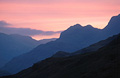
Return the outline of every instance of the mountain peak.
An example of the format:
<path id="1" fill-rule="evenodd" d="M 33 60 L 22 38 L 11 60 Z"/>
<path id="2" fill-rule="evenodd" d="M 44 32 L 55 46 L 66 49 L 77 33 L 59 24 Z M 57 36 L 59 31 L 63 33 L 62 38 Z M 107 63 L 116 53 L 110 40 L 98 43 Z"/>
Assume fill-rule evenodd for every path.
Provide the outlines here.
<path id="1" fill-rule="evenodd" d="M 120 16 L 120 14 L 117 15 Z"/>
<path id="2" fill-rule="evenodd" d="M 68 31 L 79 29 L 83 28 L 84 27 L 79 24 L 74 24 L 76 25 L 70 26 L 67 30 L 67 31 L 70 30 Z"/>
<path id="3" fill-rule="evenodd" d="M 84 27 L 79 24 L 75 24 L 75 25 L 69 27 L 68 29 L 74 29 L 78 28 L 82 28 Z"/>
<path id="4" fill-rule="evenodd" d="M 94 27 L 91 25 L 87 25 L 83 27 L 92 28 Z"/>
<path id="5" fill-rule="evenodd" d="M 120 14 L 116 15 L 118 16 L 113 16 L 110 20 L 108 24 L 104 29 L 108 29 L 109 31 L 114 29 L 115 31 L 117 28 L 117 31 L 120 27 Z"/>
<path id="6" fill-rule="evenodd" d="M 73 26 L 82 26 L 80 24 L 76 24 Z"/>
<path id="7" fill-rule="evenodd" d="M 109 37 L 110 36 L 120 33 L 120 29 L 119 31 L 120 27 L 120 14 L 116 15 L 118 16 L 113 16 L 110 20 L 107 26 L 103 29 L 106 33 Z"/>
<path id="8" fill-rule="evenodd" d="M 112 17 L 111 19 L 114 18 L 120 18 L 120 14 L 117 15 Z"/>

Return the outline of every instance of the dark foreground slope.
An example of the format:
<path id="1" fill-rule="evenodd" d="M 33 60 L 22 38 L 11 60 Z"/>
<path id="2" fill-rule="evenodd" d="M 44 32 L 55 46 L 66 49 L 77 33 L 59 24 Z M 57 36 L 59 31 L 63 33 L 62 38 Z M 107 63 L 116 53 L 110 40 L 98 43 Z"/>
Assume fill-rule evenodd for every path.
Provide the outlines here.
<path id="1" fill-rule="evenodd" d="M 112 41 L 106 46 L 102 48 L 95 52 L 85 53 L 87 54 L 82 54 L 74 56 L 61 58 L 49 58 L 33 65 L 33 66 L 25 70 L 24 70 L 17 74 L 10 77 L 1 77 L 4 78 L 120 78 L 120 60 L 119 62 L 120 56 L 120 34 L 117 38 Z"/>
<path id="2" fill-rule="evenodd" d="M 99 33 L 100 29 L 97 29 L 91 26 L 86 26 L 84 27 L 78 24 L 73 26 L 72 26 L 63 32 L 62 33 L 59 39 L 58 39 L 54 41 L 52 41 L 48 43 L 40 45 L 35 48 L 29 52 L 14 58 L 15 59 L 13 59 L 5 65 L 4 66 L 2 69 L 7 71 L 13 74 L 15 74 L 21 71 L 22 70 L 32 66 L 33 64 L 38 62 L 49 57 L 50 57 L 58 51 L 74 52 L 75 51 L 87 46 L 96 42 L 100 40 L 100 38 L 104 38 L 97 35 Z M 71 35 L 74 34 L 76 35 Z M 86 32 L 87 31 L 89 32 Z M 89 37 L 90 36 L 92 37 Z"/>
<path id="3" fill-rule="evenodd" d="M 10 75 L 10 73 L 6 71 L 2 70 L 0 70 L 0 76 L 3 76 Z"/>
<path id="4" fill-rule="evenodd" d="M 32 66 L 35 63 L 42 60 L 52 56 L 54 54 L 59 51 L 63 51 L 72 53 L 73 52 L 86 47 L 101 40 L 105 39 L 110 36 L 113 35 L 120 33 L 120 15 L 112 17 L 109 23 L 106 27 L 105 29 L 99 29 L 95 28 L 90 25 L 84 26 L 84 27 L 78 24 L 75 25 L 70 27 L 66 30 L 61 33 L 60 38 L 57 39 L 57 40 L 50 42 L 46 44 L 40 45 L 35 48 L 29 52 L 17 57 L 13 59 L 3 67 L 3 69 L 13 74 L 17 73 L 22 70 Z"/>

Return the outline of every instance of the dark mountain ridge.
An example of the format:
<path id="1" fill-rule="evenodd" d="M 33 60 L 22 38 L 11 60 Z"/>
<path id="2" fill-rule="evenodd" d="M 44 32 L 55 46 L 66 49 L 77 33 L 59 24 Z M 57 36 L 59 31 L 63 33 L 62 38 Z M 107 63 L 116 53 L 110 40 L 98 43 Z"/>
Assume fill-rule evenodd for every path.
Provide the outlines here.
<path id="1" fill-rule="evenodd" d="M 92 52 L 81 54 L 76 55 L 68 57 L 64 57 L 54 58 L 55 57 L 48 58 L 42 61 L 35 64 L 31 67 L 20 72 L 16 74 L 11 76 L 1 77 L 2 78 L 35 78 L 119 78 L 120 76 L 120 61 L 117 59 L 120 59 L 120 33 L 116 38 L 111 41 L 110 43 L 94 52 Z"/>
<path id="2" fill-rule="evenodd" d="M 105 46 L 111 42 L 111 41 L 115 39 L 120 35 L 115 35 L 113 36 L 108 38 L 104 40 L 102 40 L 98 42 L 87 47 L 79 50 L 72 53 L 61 51 L 55 53 L 52 57 L 66 57 L 75 55 L 80 54 L 91 52 L 96 51 L 101 48 Z"/>
<path id="3" fill-rule="evenodd" d="M 104 35 L 112 36 L 112 35 L 120 33 L 120 29 L 119 31 L 120 27 L 120 23 L 119 25 L 120 21 L 120 14 L 117 16 L 113 16 L 106 27 L 103 29 Z"/>
<path id="4" fill-rule="evenodd" d="M 120 29 L 120 22 L 116 22 L 114 26 L 114 23 L 113 24 L 111 24 L 111 22 L 114 22 L 115 19 L 116 21 L 120 20 L 119 14 L 118 16 L 116 16 L 117 18 L 112 19 L 113 17 L 111 19 L 107 26 L 105 29 L 98 29 L 91 26 L 90 25 L 88 25 L 84 27 L 78 24 L 76 24 L 76 25 L 72 26 L 71 27 L 61 33 L 60 38 L 57 39 L 57 40 L 51 42 L 49 42 L 45 44 L 40 45 L 38 46 L 29 52 L 23 55 L 19 56 L 15 58 L 5 65 L 3 68 L 5 70 L 9 71 L 10 73 L 13 73 L 13 74 L 16 73 L 33 65 L 35 63 L 46 58 L 51 57 L 52 55 L 55 54 L 56 52 L 58 52 L 58 51 L 65 51 L 65 52 L 70 52 L 70 53 L 81 49 L 86 47 L 101 40 L 103 40 L 109 37 L 109 36 L 114 35 L 117 33 L 120 32 L 120 30 L 118 30 L 118 29 Z M 117 30 L 116 31 L 114 31 L 114 28 L 117 28 Z M 108 31 L 111 28 L 111 30 L 110 31 Z M 108 28 L 110 26 L 110 28 Z M 112 26 L 113 28 L 111 28 Z M 113 29 L 113 32 L 112 29 Z M 111 25 L 113 25 L 111 26 Z M 116 24 L 117 23 L 117 24 Z"/>
<path id="5" fill-rule="evenodd" d="M 82 30 L 81 28 L 80 29 L 76 29 L 76 28 L 82 27 L 81 25 L 80 27 L 80 25 L 76 27 L 76 26 L 75 24 L 75 29 L 76 30 L 74 30 L 74 26 L 69 28 L 69 29 L 64 32 L 63 31 L 61 34 L 60 38 L 54 41 L 49 42 L 45 44 L 42 44 L 38 46 L 34 49 L 29 52 L 30 53 L 26 53 L 23 55 L 21 55 L 15 58 L 14 58 L 3 67 L 2 69 L 10 72 L 11 73 L 15 73 L 20 71 L 31 66 L 35 63 L 46 58 L 51 56 L 57 52 L 57 51 L 61 51 L 72 52 L 82 48 L 89 45 L 90 44 L 91 44 L 98 41 L 98 39 L 93 39 L 95 34 L 96 33 L 98 32 L 96 31 L 97 32 L 93 31 L 95 32 L 91 31 L 90 30 L 92 37 L 89 38 L 91 39 L 85 38 L 85 35 L 82 39 L 82 34 L 80 37 L 80 33 L 83 32 L 84 32 L 84 36 L 86 32 L 83 31 Z M 62 33 L 64 33 L 63 34 L 68 32 L 70 31 L 73 30 L 73 32 L 68 33 L 66 36 L 62 35 Z M 84 27 L 82 28 L 85 30 L 87 27 L 84 28 Z M 76 35 L 71 34 L 73 33 Z M 100 30 L 98 29 L 97 29 L 98 31 Z M 86 36 L 88 35 L 87 33 Z M 77 30 L 77 32 L 75 31 Z M 80 30 L 81 30 L 80 32 L 79 30 Z M 97 36 L 96 38 L 98 38 Z"/>

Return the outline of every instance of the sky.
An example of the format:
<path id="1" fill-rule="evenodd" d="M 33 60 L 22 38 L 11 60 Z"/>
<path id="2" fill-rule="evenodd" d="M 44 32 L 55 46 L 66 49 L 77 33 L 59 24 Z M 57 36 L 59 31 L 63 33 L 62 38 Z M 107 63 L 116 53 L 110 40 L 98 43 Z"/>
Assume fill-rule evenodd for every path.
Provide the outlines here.
<path id="1" fill-rule="evenodd" d="M 102 29 L 103 28 L 107 25 L 111 17 L 114 16 L 118 15 L 120 12 L 120 0 L 0 0 L 0 32 L 8 33 L 11 34 L 15 34 L 28 35 L 37 40 L 48 38 L 58 38 L 61 32 L 71 26 L 79 23 L 80 24 L 83 26 L 90 24 L 94 27 Z"/>

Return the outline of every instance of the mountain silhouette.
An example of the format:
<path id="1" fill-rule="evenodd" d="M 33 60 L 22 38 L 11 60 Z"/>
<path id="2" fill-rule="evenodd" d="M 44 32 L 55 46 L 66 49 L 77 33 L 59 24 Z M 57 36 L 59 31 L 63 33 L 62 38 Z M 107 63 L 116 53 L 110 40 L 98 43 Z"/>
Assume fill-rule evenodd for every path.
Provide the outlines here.
<path id="1" fill-rule="evenodd" d="M 119 78 L 120 76 L 120 65 L 120 61 L 117 59 L 120 59 L 120 34 L 119 34 L 109 43 L 105 46 L 101 48 L 94 52 L 92 52 L 81 54 L 76 55 L 68 57 L 55 58 L 55 57 L 48 58 L 42 61 L 35 64 L 31 67 L 20 72 L 16 74 L 11 76 L 1 77 L 2 78 Z M 108 40 L 103 40 L 106 41 Z"/>
<path id="2" fill-rule="evenodd" d="M 50 41 L 54 40 L 55 39 L 50 40 L 52 39 L 47 40 L 49 39 L 37 41 L 28 36 L 24 36 L 16 34 L 6 35 L 8 34 L 0 33 L 0 67 L 4 66 L 5 64 L 13 58 L 24 53 L 28 52 L 40 44 L 44 44 Z"/>
<path id="3" fill-rule="evenodd" d="M 120 27 L 120 14 L 117 16 L 113 16 L 106 27 L 103 29 L 104 34 L 109 36 L 113 36 L 112 35 L 120 33 L 120 29 L 119 31 Z"/>
<path id="4" fill-rule="evenodd" d="M 75 25 L 70 27 L 66 30 L 61 33 L 60 38 L 57 39 L 57 40 L 50 42 L 38 46 L 29 52 L 19 56 L 13 59 L 2 68 L 3 69 L 11 73 L 13 73 L 13 74 L 18 72 L 31 66 L 35 63 L 44 59 L 50 57 L 57 52 L 60 51 L 70 52 L 71 53 L 80 49 L 87 47 L 92 44 L 104 39 L 105 39 L 111 35 L 113 35 L 117 34 L 116 32 L 120 32 L 119 29 L 118 31 L 117 29 L 115 33 L 113 28 L 113 32 L 111 27 L 115 27 L 119 28 L 120 26 L 120 22 L 112 23 L 110 23 L 115 21 L 113 20 L 117 21 L 120 20 L 119 14 L 118 16 L 116 16 L 112 17 L 110 21 L 107 26 L 103 29 L 99 29 L 95 28 L 90 25 L 84 26 L 82 26 L 78 24 Z M 111 28 L 111 29 L 109 32 L 108 30 Z M 109 33 L 110 32 L 112 33 Z"/>
<path id="5" fill-rule="evenodd" d="M 52 57 L 66 57 L 71 56 L 72 53 L 70 53 L 62 51 L 59 51 L 55 53 Z"/>
<path id="6" fill-rule="evenodd" d="M 99 41 L 100 36 L 99 38 L 98 35 L 95 34 L 97 33 L 101 30 L 99 29 L 93 28 L 92 26 L 90 27 L 92 30 L 87 29 L 89 28 L 88 26 L 82 27 L 82 26 L 78 24 L 73 26 L 72 26 L 65 31 L 61 33 L 61 34 L 60 38 L 54 41 L 46 43 L 47 44 L 43 44 L 38 46 L 29 52 L 24 54 L 12 59 L 12 60 L 5 65 L 2 69 L 3 69 L 11 73 L 15 73 L 20 71 L 31 66 L 35 63 L 46 58 L 51 56 L 57 52 L 57 51 L 61 51 L 72 52 L 85 47 L 88 46 L 93 43 Z M 89 35 L 90 35 L 91 35 L 90 37 Z M 88 39 L 88 35 L 89 37 Z M 87 32 L 88 31 L 90 32 Z"/>
<path id="7" fill-rule="evenodd" d="M 71 53 L 62 51 L 57 52 L 51 57 L 66 57 L 75 55 L 80 54 L 91 52 L 96 51 L 101 48 L 105 46 L 111 42 L 111 41 L 115 39 L 120 35 L 115 35 L 113 36 L 108 38 L 104 40 L 102 40 L 96 43 L 84 48 L 77 51 Z"/>
<path id="8" fill-rule="evenodd" d="M 53 38 L 49 39 L 43 39 L 38 41 L 40 46 L 40 44 L 45 44 L 51 41 L 54 41 L 58 38 Z"/>
<path id="9" fill-rule="evenodd" d="M 73 45 L 75 46 L 73 47 L 78 47 L 76 50 L 83 48 L 90 45 L 91 44 L 96 42 L 100 40 L 101 36 L 100 38 L 100 35 L 96 35 L 96 34 L 100 34 L 101 30 L 93 27 L 91 25 L 83 26 L 82 26 L 78 24 L 75 25 L 70 27 L 66 30 L 62 32 L 59 39 L 58 40 L 58 41 L 67 43 Z M 73 51 L 75 51 L 74 49 Z"/>

